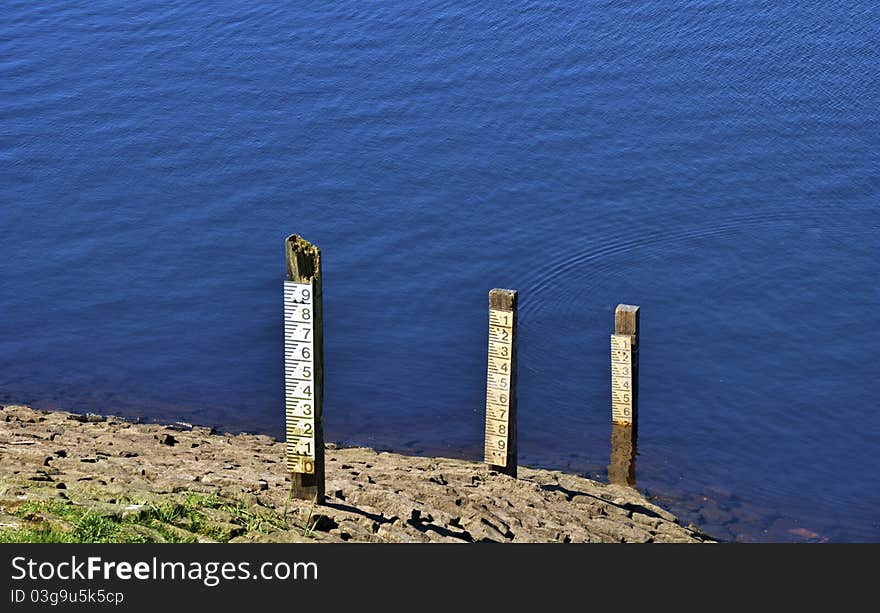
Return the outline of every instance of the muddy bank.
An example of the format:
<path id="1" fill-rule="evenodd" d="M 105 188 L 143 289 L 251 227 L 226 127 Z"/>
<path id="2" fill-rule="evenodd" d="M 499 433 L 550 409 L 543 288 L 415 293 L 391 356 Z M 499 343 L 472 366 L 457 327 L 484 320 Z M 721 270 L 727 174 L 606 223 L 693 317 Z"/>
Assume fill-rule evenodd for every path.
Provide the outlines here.
<path id="1" fill-rule="evenodd" d="M 326 505 L 288 499 L 289 479 L 284 467 L 284 443 L 267 436 L 218 434 L 208 428 L 130 423 L 120 418 L 36 410 L 16 405 L 0 406 L 0 534 L 32 534 L 48 530 L 82 540 L 82 534 L 107 534 L 107 540 L 157 541 L 404 542 L 711 542 L 696 526 L 681 527 L 674 515 L 643 498 L 635 489 L 604 484 L 556 471 L 521 468 L 519 480 L 488 471 L 484 465 L 460 460 L 412 457 L 360 448 L 326 447 Z M 83 532 L 85 523 L 94 531 Z"/>

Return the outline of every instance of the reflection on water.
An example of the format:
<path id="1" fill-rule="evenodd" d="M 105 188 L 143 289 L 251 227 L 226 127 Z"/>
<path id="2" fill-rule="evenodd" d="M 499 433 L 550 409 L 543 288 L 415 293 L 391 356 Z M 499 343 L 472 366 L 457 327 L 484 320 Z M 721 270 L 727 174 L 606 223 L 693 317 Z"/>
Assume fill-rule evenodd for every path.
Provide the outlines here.
<path id="1" fill-rule="evenodd" d="M 610 483 L 623 485 L 634 486 L 636 482 L 637 426 L 633 426 L 614 423 L 612 426 L 610 463 L 608 467 L 608 479 Z"/>

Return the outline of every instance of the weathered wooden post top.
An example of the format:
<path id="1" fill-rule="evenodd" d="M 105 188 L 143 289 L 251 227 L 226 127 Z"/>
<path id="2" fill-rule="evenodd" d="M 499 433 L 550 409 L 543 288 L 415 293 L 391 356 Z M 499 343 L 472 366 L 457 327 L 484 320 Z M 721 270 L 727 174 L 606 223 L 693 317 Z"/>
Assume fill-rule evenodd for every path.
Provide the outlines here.
<path id="1" fill-rule="evenodd" d="M 517 477 L 517 416 L 516 377 L 517 364 L 516 349 L 517 317 L 517 291 L 505 289 L 492 289 L 489 294 L 489 327 L 485 441 L 485 461 L 493 470 Z"/>
<path id="2" fill-rule="evenodd" d="M 285 242 L 287 276 L 284 285 L 284 320 L 286 451 L 287 468 L 291 475 L 291 492 L 294 497 L 323 503 L 325 491 L 323 427 L 322 418 L 323 386 L 323 337 L 321 263 L 320 250 L 299 236 L 291 234 Z"/>

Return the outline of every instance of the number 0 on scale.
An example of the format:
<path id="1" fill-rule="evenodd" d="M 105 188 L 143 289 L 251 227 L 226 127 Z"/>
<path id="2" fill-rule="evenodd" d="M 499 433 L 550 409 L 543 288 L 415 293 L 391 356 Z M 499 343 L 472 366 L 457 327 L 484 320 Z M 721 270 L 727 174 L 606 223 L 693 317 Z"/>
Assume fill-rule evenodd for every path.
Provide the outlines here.
<path id="1" fill-rule="evenodd" d="M 314 331 L 314 285 L 284 281 L 284 335 L 285 369 L 286 445 L 287 467 L 290 472 L 309 474 L 314 474 L 315 470 L 314 357 L 313 335 Z"/>

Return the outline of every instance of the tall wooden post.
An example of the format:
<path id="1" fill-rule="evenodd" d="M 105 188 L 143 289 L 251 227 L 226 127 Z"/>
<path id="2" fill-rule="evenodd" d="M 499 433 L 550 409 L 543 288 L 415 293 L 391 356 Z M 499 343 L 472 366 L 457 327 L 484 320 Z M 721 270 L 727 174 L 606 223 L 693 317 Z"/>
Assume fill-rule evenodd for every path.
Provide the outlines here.
<path id="1" fill-rule="evenodd" d="M 286 451 L 287 467 L 291 474 L 291 496 L 323 504 L 325 492 L 324 449 L 322 412 L 323 404 L 323 338 L 321 260 L 318 248 L 297 235 L 290 235 L 285 242 L 287 276 L 284 285 L 285 365 Z"/>
<path id="2" fill-rule="evenodd" d="M 489 293 L 489 328 L 485 444 L 485 461 L 491 469 L 515 477 L 517 476 L 517 405 L 516 390 L 517 368 L 516 342 L 517 326 L 517 291 L 505 289 L 492 289 Z"/>
<path id="3" fill-rule="evenodd" d="M 639 306 L 620 304 L 615 311 L 615 332 L 611 337 L 612 405 L 612 422 L 611 455 L 608 473 L 609 482 L 631 486 L 635 484 L 635 463 L 637 451 L 639 348 Z"/>

